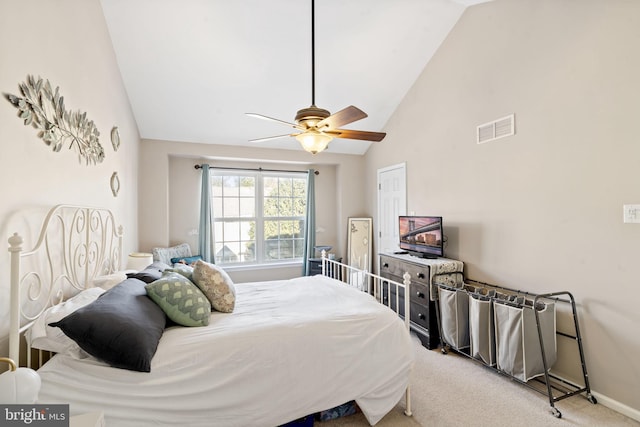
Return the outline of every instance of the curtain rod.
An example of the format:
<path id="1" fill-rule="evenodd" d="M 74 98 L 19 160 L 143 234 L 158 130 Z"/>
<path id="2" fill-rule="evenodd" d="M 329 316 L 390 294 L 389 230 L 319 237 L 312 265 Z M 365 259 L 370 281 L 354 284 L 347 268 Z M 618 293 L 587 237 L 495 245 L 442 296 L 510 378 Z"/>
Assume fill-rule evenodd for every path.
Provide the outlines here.
<path id="1" fill-rule="evenodd" d="M 232 170 L 238 170 L 266 172 L 275 172 L 298 173 L 307 173 L 307 171 L 303 171 L 281 170 L 274 169 L 254 168 L 248 168 L 226 167 L 217 167 L 209 165 L 209 169 Z M 203 165 L 197 164 L 193 167 L 196 169 L 201 169 Z M 319 171 L 315 170 L 314 173 L 315 175 L 319 175 Z"/>

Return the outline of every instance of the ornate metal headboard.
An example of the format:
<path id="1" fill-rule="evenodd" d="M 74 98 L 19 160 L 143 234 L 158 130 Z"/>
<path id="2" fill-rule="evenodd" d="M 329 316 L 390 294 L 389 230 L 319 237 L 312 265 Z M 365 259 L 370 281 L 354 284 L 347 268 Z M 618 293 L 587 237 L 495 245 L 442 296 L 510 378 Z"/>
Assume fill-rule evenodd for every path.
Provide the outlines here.
<path id="1" fill-rule="evenodd" d="M 57 205 L 49 211 L 42 225 L 36 244 L 29 251 L 22 251 L 23 237 L 15 232 L 9 239 L 9 250 L 11 257 L 11 270 L 10 356 L 14 361 L 19 362 L 20 334 L 47 308 L 60 302 L 90 285 L 93 278 L 100 275 L 112 273 L 120 269 L 122 257 L 122 227 L 116 225 L 113 213 L 109 210 L 100 208 L 66 205 Z M 20 327 L 24 319 L 26 324 Z"/>

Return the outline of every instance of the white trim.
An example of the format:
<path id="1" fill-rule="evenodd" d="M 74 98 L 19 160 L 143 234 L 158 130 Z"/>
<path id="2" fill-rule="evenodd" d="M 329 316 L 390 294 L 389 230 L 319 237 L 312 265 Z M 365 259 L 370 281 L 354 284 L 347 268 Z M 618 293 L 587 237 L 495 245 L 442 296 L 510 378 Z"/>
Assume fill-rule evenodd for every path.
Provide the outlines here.
<path id="1" fill-rule="evenodd" d="M 405 169 L 406 172 L 406 162 L 403 162 L 401 163 L 377 169 L 377 173 L 379 174 L 390 170 L 401 168 Z"/>
<path id="2" fill-rule="evenodd" d="M 299 267 L 301 268 L 303 264 L 302 260 L 291 262 L 279 262 L 275 263 L 253 264 L 216 264 L 223 268 L 227 271 L 240 271 L 261 270 L 281 268 L 295 267 Z"/>
<path id="3" fill-rule="evenodd" d="M 640 421 L 640 410 L 638 410 L 606 396 L 596 392 L 592 391 L 592 393 L 596 398 L 599 404 L 601 404 L 606 407 L 617 412 L 634 420 Z"/>

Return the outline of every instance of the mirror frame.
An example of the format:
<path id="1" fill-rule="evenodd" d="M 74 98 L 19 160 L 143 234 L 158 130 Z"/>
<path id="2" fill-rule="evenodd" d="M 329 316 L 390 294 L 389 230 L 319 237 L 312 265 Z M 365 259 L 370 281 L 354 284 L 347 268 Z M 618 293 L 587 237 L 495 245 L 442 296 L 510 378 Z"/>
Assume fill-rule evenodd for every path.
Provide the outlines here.
<path id="1" fill-rule="evenodd" d="M 368 217 L 362 217 L 358 218 L 348 218 L 347 255 L 347 265 L 351 266 L 371 272 L 372 264 L 372 218 Z M 354 233 L 365 233 L 360 241 L 355 240 Z M 365 257 L 363 263 L 361 257 L 363 254 Z M 358 258 L 356 261 L 354 258 Z"/>

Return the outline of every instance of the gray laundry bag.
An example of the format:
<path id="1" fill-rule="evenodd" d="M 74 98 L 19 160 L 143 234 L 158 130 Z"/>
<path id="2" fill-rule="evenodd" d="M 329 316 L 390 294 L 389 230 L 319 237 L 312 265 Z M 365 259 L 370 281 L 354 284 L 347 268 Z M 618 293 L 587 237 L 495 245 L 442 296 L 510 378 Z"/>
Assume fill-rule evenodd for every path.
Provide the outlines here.
<path id="1" fill-rule="evenodd" d="M 475 293 L 469 293 L 469 324 L 470 346 L 470 356 L 481 361 L 490 366 L 495 366 L 496 362 L 496 351 L 493 303 L 491 298 Z"/>
<path id="2" fill-rule="evenodd" d="M 502 371 L 522 381 L 527 381 L 533 378 L 544 374 L 544 366 L 534 310 L 530 303 L 516 304 L 498 300 L 494 300 L 493 308 L 494 312 L 497 368 Z M 539 303 L 537 308 L 546 358 L 547 367 L 551 368 L 556 361 L 557 353 L 556 330 L 556 317 L 555 302 Z"/>
<path id="3" fill-rule="evenodd" d="M 467 291 L 461 288 L 456 288 L 445 286 L 439 284 L 439 301 L 442 335 L 442 340 L 452 348 L 459 350 L 468 348 L 470 344 L 469 339 L 469 299 Z"/>

